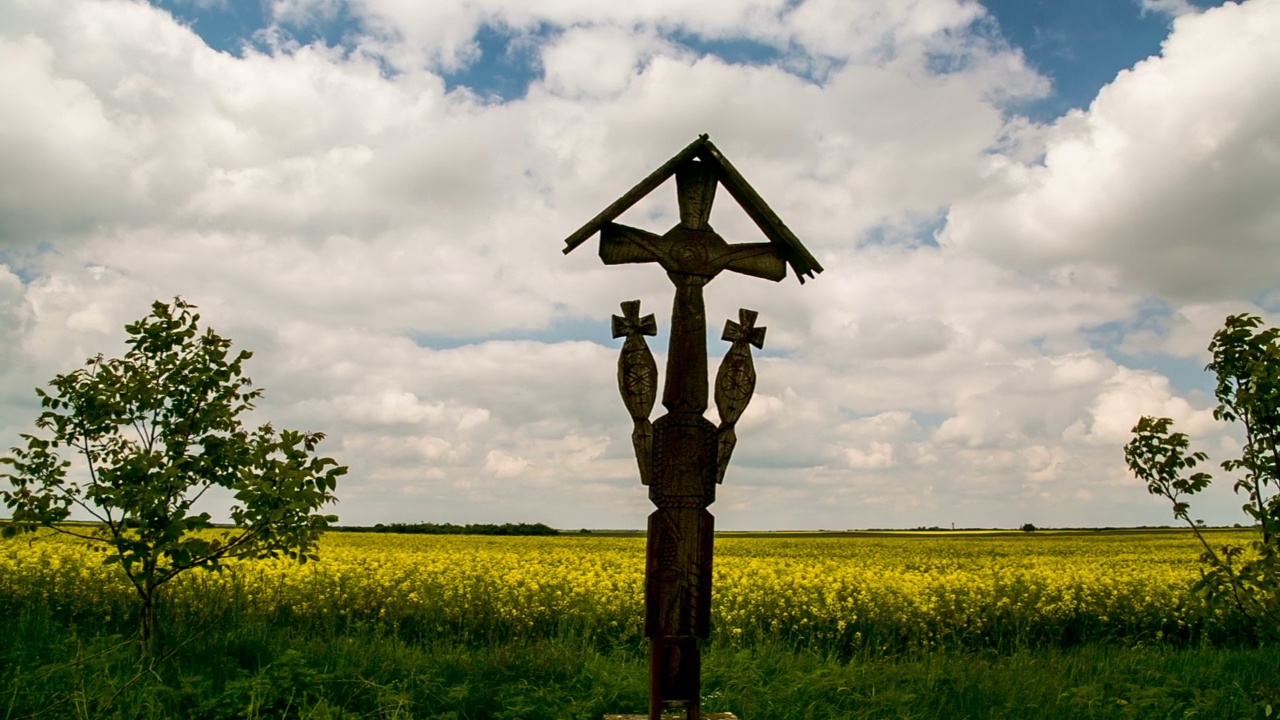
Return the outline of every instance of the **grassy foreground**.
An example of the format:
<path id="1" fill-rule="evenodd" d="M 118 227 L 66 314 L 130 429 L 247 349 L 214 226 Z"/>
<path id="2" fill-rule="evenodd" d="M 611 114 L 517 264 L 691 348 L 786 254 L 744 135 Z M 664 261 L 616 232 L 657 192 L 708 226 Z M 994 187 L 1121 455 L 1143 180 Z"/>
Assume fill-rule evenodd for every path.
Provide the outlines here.
<path id="1" fill-rule="evenodd" d="M 171 656 L 150 668 L 138 664 L 129 636 L 105 635 L 55 622 L 44 613 L 32 613 L 0 625 L 0 718 L 322 718 L 517 719 L 599 718 L 604 712 L 639 711 L 645 706 L 646 659 L 642 647 L 599 648 L 566 639 L 480 645 L 449 641 L 409 642 L 374 631 L 310 634 L 267 624 L 220 623 L 170 638 Z M 1276 648 L 1138 647 L 1097 644 L 1061 650 L 918 653 L 843 660 L 780 646 L 708 649 L 704 671 L 705 708 L 733 710 L 743 720 L 894 718 L 1265 718 L 1280 711 L 1280 652 Z"/>

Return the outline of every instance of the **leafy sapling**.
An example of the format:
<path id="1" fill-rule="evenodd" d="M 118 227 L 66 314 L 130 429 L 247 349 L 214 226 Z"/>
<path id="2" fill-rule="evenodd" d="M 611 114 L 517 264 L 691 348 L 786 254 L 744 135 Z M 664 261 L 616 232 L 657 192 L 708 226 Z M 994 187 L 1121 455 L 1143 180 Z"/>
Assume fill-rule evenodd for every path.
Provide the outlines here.
<path id="1" fill-rule="evenodd" d="M 1208 459 L 1204 451 L 1189 452 L 1189 441 L 1185 433 L 1173 432 L 1171 418 L 1142 417 L 1133 429 L 1134 438 L 1124 447 L 1127 464 L 1137 477 L 1147 483 L 1148 491 L 1171 501 L 1174 515 L 1189 524 L 1204 548 L 1201 560 L 1206 566 L 1198 586 L 1214 599 L 1227 599 L 1252 622 L 1260 635 L 1280 641 L 1280 555 L 1277 551 L 1277 530 L 1280 526 L 1280 332 L 1274 328 L 1259 329 L 1261 318 L 1246 314 L 1229 316 L 1208 347 L 1213 358 L 1206 368 L 1217 377 L 1215 419 L 1242 423 L 1246 438 L 1239 458 L 1222 461 L 1222 469 L 1238 474 L 1233 490 L 1248 497 L 1242 508 L 1260 533 L 1249 549 L 1231 544 L 1214 549 L 1201 531 L 1201 523 L 1191 519 L 1189 497 L 1207 488 L 1213 479 L 1207 472 L 1191 472 Z"/>
<path id="2" fill-rule="evenodd" d="M 208 329 L 201 331 L 194 306 L 177 297 L 171 305 L 156 301 L 149 316 L 126 326 L 128 351 L 120 358 L 91 357 L 80 369 L 54 377 L 49 390 L 37 389 L 43 411 L 35 423 L 41 434 L 22 434 L 25 443 L 0 460 L 12 489 L 0 493 L 12 516 L 4 535 L 44 527 L 94 543 L 107 553 L 105 563 L 119 565 L 137 592 L 139 635 L 144 655 L 156 651 L 156 600 L 165 585 L 189 569 L 220 570 L 228 559 L 289 557 L 301 562 L 317 559 L 315 548 L 322 531 L 338 518 L 320 511 L 335 500 L 336 482 L 348 470 L 331 458 L 315 455 L 322 432 L 276 431 L 271 424 L 246 429 L 241 418 L 262 394 L 243 373 L 250 351 L 231 352 L 231 341 Z M 222 488 L 235 498 L 229 513 L 232 527 L 214 528 L 210 513 L 197 510 L 197 504 L 212 488 Z M 75 511 L 94 522 L 68 522 Z M 79 456 L 75 468 L 63 453 Z"/>

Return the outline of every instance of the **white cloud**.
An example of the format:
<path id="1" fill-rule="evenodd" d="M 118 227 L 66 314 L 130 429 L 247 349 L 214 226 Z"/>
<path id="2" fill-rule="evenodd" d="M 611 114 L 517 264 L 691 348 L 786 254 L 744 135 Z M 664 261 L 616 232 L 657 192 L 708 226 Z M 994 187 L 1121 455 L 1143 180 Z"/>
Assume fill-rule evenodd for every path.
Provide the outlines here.
<path id="1" fill-rule="evenodd" d="M 740 443 L 716 508 L 720 527 L 816 527 L 1164 522 L 1123 468 L 1118 445 L 1140 413 L 1172 414 L 1202 441 L 1221 448 L 1230 438 L 1205 420 L 1205 399 L 1180 397 L 1160 375 L 1119 365 L 1090 343 L 1089 329 L 1117 322 L 1127 348 L 1178 356 L 1206 343 L 1220 312 L 1250 287 L 1275 290 L 1263 246 L 1265 184 L 1222 203 L 1250 177 L 1268 180 L 1267 50 L 1247 37 L 1212 57 L 1201 48 L 1274 12 L 1265 2 L 1178 19 L 1164 54 L 1116 80 L 1088 112 L 1043 129 L 1008 114 L 1007 104 L 1048 91 L 1018 53 L 987 36 L 981 6 L 948 0 L 873 4 L 764 1 L 744 3 L 420 3 L 368 0 L 346 6 L 364 21 L 352 51 L 279 42 L 270 52 L 216 53 L 164 12 L 137 2 L 106 1 L 6 8 L 0 31 L 0 80 L 15 91 L 0 109 L 0 250 L 0 443 L 14 441 L 35 413 L 29 389 L 99 351 L 121 351 L 122 325 L 144 314 L 152 300 L 180 294 L 199 305 L 207 323 L 255 353 L 249 372 L 268 392 L 255 418 L 330 434 L 322 449 L 352 466 L 340 489 L 344 521 L 542 521 L 568 527 L 639 527 L 650 508 L 631 457 L 630 423 L 615 390 L 616 347 L 600 345 L 620 301 L 639 297 L 666 331 L 672 288 L 656 266 L 602 267 L 590 247 L 564 258 L 561 240 L 700 132 L 708 132 L 828 269 L 807 286 L 725 275 L 706 290 L 710 326 L 752 307 L 769 329 L 756 396 L 739 425 Z M 447 88 L 439 72 L 474 61 L 482 23 L 520 34 L 541 66 L 525 97 L 505 102 Z M 1231 232 L 1231 248 L 1257 251 L 1229 269 L 1248 281 L 1228 300 L 1177 305 L 1182 294 L 1225 293 L 1203 240 L 1186 229 L 1198 222 Z M 736 64 L 680 46 L 675 33 L 760 42 L 779 50 L 775 63 Z M 674 193 L 664 187 L 623 219 L 659 232 L 675 222 Z M 755 227 L 723 192 L 711 221 L 730 242 L 759 240 Z M 336 2 L 292 0 L 273 4 L 274 17 L 319 24 L 339 14 Z M 1165 264 L 1114 243 L 1117 233 L 1167 227 Z M 1160 323 L 1142 322 L 1152 287 L 1174 298 Z M 1181 271 L 1197 262 L 1213 277 L 1184 287 Z M 1049 148 L 1045 167 L 1030 163 L 1039 136 Z M 939 249 L 927 235 L 951 207 Z M 1081 178 L 1107 179 L 1110 193 L 1084 190 Z M 1237 68 L 1239 82 L 1212 73 Z M 713 370 L 725 345 L 712 343 Z"/>
<path id="2" fill-rule="evenodd" d="M 1085 440 L 1110 447 L 1119 447 L 1130 439 L 1132 427 L 1142 415 L 1173 418 L 1180 431 L 1193 435 L 1204 436 L 1216 430 L 1218 424 L 1209 408 L 1193 408 L 1186 399 L 1172 395 L 1167 377 L 1121 369 L 1096 398 L 1089 410 L 1092 419 Z"/>
<path id="3" fill-rule="evenodd" d="M 1100 92 L 1087 111 L 1074 111 L 1059 120 L 1045 138 L 1043 163 L 1030 163 L 998 154 L 990 157 L 984 184 L 952 206 L 940 240 L 949 248 L 971 250 L 1023 268 L 1040 268 L 1082 265 L 1115 269 L 1125 284 L 1178 301 L 1244 299 L 1275 287 L 1280 259 L 1280 207 L 1274 200 L 1280 189 L 1280 105 L 1273 100 L 1280 92 L 1280 48 L 1273 29 L 1280 25 L 1280 1 L 1257 0 L 1239 5 L 1231 4 L 1177 20 L 1160 56 L 1149 58 L 1119 76 Z"/>
<path id="4" fill-rule="evenodd" d="M 354 3 L 331 0 L 275 0 L 272 11 L 277 20 L 306 24 L 333 18 L 342 7 L 360 19 L 362 31 L 358 44 L 362 51 L 376 54 L 403 70 L 428 67 L 452 72 L 479 59 L 480 49 L 473 36 L 482 25 L 495 26 L 507 32 L 531 33 L 544 24 L 557 28 L 629 28 L 645 32 L 678 30 L 711 39 L 749 39 L 784 49 L 797 49 L 805 55 L 836 59 L 883 60 L 895 56 L 898 49 L 909 53 L 950 40 L 948 33 L 961 30 L 984 13 L 977 3 L 948 0 L 922 0 L 849 4 L 815 0 L 797 4 L 778 0 L 690 3 L 677 0 L 637 3 L 601 3 L 588 0 L 560 0 L 532 4 L 513 0 L 486 0 L 470 3 L 422 3 L 399 0 L 360 0 Z"/>
<path id="5" fill-rule="evenodd" d="M 1198 8 L 1187 0 L 1142 0 L 1141 5 L 1143 13 L 1153 12 L 1167 15 L 1173 17 L 1196 13 L 1200 12 Z"/>
<path id="6" fill-rule="evenodd" d="M 1206 364 L 1212 358 L 1207 348 L 1214 333 L 1222 328 L 1228 316 L 1248 313 L 1266 317 L 1265 311 L 1252 303 L 1237 301 L 1230 301 L 1203 303 L 1188 303 L 1173 309 L 1167 314 L 1156 316 L 1153 322 L 1125 334 L 1119 349 L 1130 354 L 1160 354 L 1193 359 Z"/>
<path id="7" fill-rule="evenodd" d="M 499 478 L 509 478 L 521 475 L 530 463 L 527 459 L 497 450 L 492 450 L 486 456 L 483 471 Z"/>
<path id="8" fill-rule="evenodd" d="M 615 96 L 623 91 L 651 57 L 659 51 L 678 54 L 678 50 L 661 41 L 657 36 L 649 34 L 637 34 L 617 28 L 592 29 L 577 27 L 568 30 L 543 48 L 541 56 L 545 83 L 548 90 L 556 96 L 578 100 L 597 99 Z"/>

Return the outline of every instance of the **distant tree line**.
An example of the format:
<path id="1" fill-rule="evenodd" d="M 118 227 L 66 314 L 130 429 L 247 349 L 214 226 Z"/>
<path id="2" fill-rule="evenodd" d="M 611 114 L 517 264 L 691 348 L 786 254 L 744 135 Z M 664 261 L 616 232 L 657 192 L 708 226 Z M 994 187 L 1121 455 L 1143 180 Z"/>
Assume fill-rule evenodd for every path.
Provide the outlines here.
<path id="1" fill-rule="evenodd" d="M 543 523 L 469 524 L 464 525 L 427 523 L 394 523 L 384 524 L 380 523 L 370 527 L 332 527 L 331 530 L 353 532 L 374 532 L 408 534 L 472 535 L 515 536 L 539 536 L 558 535 L 559 531 Z"/>

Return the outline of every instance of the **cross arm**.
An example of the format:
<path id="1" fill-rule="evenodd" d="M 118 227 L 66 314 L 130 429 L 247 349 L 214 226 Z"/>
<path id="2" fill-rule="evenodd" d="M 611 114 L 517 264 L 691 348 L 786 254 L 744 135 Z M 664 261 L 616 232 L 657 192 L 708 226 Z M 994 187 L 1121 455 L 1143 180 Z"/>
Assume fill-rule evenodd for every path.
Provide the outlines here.
<path id="1" fill-rule="evenodd" d="M 770 280 L 777 282 L 785 279 L 787 266 L 783 256 L 776 245 L 770 242 L 727 245 L 729 250 L 722 258 L 724 268 L 738 273 Z"/>
<path id="2" fill-rule="evenodd" d="M 607 222 L 600 230 L 599 255 L 606 265 L 653 262 L 661 262 L 663 240 L 661 236 L 644 230 L 611 222 Z"/>

